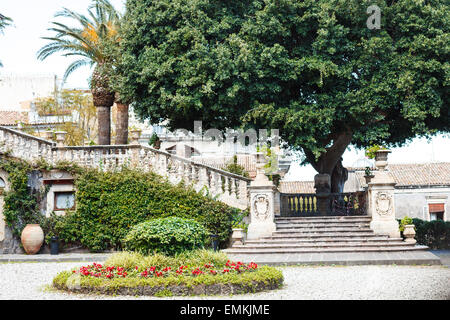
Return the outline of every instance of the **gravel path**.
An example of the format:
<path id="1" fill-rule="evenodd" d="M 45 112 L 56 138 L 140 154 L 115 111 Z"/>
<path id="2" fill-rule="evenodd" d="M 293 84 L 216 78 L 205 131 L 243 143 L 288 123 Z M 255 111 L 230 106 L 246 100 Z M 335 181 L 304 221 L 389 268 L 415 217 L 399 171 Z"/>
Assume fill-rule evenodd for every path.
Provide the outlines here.
<path id="1" fill-rule="evenodd" d="M 279 290 L 249 295 L 238 295 L 224 298 L 231 299 L 324 299 L 398 299 L 402 300 L 419 299 L 441 299 L 450 300 L 450 268 L 439 266 L 359 266 L 337 267 L 282 267 L 285 278 L 285 286 Z M 143 299 L 161 299 L 163 298 L 120 296 L 113 297 L 107 296 L 70 294 L 47 289 L 53 278 L 58 272 L 87 264 L 86 263 L 6 263 L 0 264 L 0 299 Z M 177 297 L 168 299 L 223 299 L 224 297 Z"/>

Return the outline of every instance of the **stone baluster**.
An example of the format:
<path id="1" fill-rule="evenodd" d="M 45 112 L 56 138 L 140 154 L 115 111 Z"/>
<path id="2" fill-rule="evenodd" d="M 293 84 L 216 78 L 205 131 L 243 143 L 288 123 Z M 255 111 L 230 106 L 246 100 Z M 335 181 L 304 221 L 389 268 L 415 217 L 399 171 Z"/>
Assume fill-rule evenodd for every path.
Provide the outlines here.
<path id="1" fill-rule="evenodd" d="M 237 188 L 236 183 L 237 185 L 237 179 L 233 178 L 230 178 L 230 182 L 231 186 L 230 190 L 230 194 L 232 197 L 237 199 Z"/>

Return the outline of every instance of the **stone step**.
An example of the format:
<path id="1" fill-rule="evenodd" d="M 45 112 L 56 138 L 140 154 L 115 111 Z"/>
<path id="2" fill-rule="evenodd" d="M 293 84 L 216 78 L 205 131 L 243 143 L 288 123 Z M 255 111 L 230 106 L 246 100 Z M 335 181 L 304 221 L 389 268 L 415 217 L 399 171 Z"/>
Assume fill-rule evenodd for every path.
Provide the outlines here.
<path id="1" fill-rule="evenodd" d="M 361 225 L 370 225 L 370 221 L 315 221 L 317 222 L 311 221 L 277 221 L 276 219 L 275 223 L 280 226 L 288 225 L 299 226 L 318 226 L 335 225 L 342 226 Z"/>
<path id="2" fill-rule="evenodd" d="M 276 224 L 277 231 L 278 230 L 292 229 L 299 230 L 305 230 L 326 229 L 330 228 L 343 229 L 363 229 L 361 228 L 370 229 L 368 224 L 357 224 L 345 225 L 333 224 L 327 225 L 329 224 L 317 225 L 319 224 L 311 225 L 312 224 L 306 225 L 301 225 L 287 224 L 279 225 L 281 224 Z"/>
<path id="3" fill-rule="evenodd" d="M 309 229 L 301 230 L 293 228 L 289 229 L 283 229 L 275 231 L 271 234 L 276 235 L 288 234 L 303 235 L 317 234 L 332 233 L 353 233 L 360 234 L 358 233 L 365 234 L 373 234 L 373 230 L 369 228 L 335 228 L 313 229 Z"/>
<path id="4" fill-rule="evenodd" d="M 279 254 L 302 253 L 322 253 L 329 252 L 333 253 L 356 252 L 385 252 L 408 251 L 423 251 L 429 248 L 425 246 L 415 246 L 411 245 L 409 246 L 384 246 L 370 247 L 366 246 L 360 247 L 342 247 L 336 248 L 324 247 L 302 248 L 257 248 L 233 248 L 222 250 L 227 254 L 253 254 L 251 255 L 260 254 Z"/>
<path id="5" fill-rule="evenodd" d="M 342 265 L 342 266 L 357 265 L 441 265 L 442 263 L 439 257 L 428 251 L 422 250 L 409 250 L 411 251 L 362 252 L 335 252 L 313 253 L 270 254 L 228 254 L 229 258 L 234 261 L 241 261 L 246 263 L 253 262 L 259 265 Z"/>
<path id="6" fill-rule="evenodd" d="M 414 245 L 406 242 L 393 241 L 391 242 L 387 240 L 383 242 L 352 242 L 318 243 L 317 242 L 311 243 L 248 243 L 248 242 L 243 245 L 233 245 L 230 249 L 261 249 L 259 248 L 267 249 L 271 249 L 278 248 L 282 249 L 299 248 L 326 248 L 324 249 L 333 248 L 348 248 L 346 247 L 357 248 L 365 247 L 369 248 L 390 247 L 410 247 Z"/>
<path id="7" fill-rule="evenodd" d="M 299 224 L 320 223 L 356 223 L 360 222 L 365 223 L 370 223 L 371 219 L 370 218 L 350 219 L 303 219 L 291 218 L 287 219 L 275 218 L 275 222 L 278 223 L 290 223 Z"/>
<path id="8" fill-rule="evenodd" d="M 332 238 L 328 239 L 328 238 L 320 240 L 316 239 L 289 239 L 291 238 L 283 239 L 273 239 L 269 238 L 256 240 L 246 240 L 245 243 L 248 244 L 296 244 L 307 243 L 305 244 L 312 243 L 323 244 L 325 245 L 329 243 L 375 243 L 375 244 L 379 243 L 383 243 L 388 241 L 391 242 L 403 242 L 403 238 L 389 238 L 387 236 L 383 237 L 363 238 L 337 238 L 339 239 Z"/>
<path id="9" fill-rule="evenodd" d="M 327 232 L 321 233 L 278 233 L 274 232 L 272 236 L 268 237 L 264 237 L 261 239 L 320 239 L 347 238 L 354 238 L 369 237 L 367 238 L 376 237 L 380 236 L 373 233 L 374 232 L 369 233 L 365 233 L 361 232 L 357 233 L 352 233 L 348 232 L 346 233 L 342 232 L 332 233 Z"/>
<path id="10" fill-rule="evenodd" d="M 372 217 L 368 216 L 323 216 L 295 217 L 279 216 L 275 216 L 275 220 L 278 221 L 310 221 L 314 220 L 321 221 L 328 221 L 333 220 L 342 221 L 363 220 L 370 221 Z"/>

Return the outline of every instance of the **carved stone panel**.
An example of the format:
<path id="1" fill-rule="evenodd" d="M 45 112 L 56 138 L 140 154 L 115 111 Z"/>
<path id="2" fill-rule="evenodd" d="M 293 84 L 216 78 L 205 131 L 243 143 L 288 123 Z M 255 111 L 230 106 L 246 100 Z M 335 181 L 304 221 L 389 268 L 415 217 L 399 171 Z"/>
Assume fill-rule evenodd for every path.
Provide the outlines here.
<path id="1" fill-rule="evenodd" d="M 255 217 L 260 220 L 265 220 L 269 217 L 270 211 L 269 209 L 270 201 L 267 194 L 256 194 L 253 198 L 253 202 Z"/>
<path id="2" fill-rule="evenodd" d="M 375 200 L 376 206 L 376 212 L 381 216 L 386 216 L 391 214 L 392 210 L 392 197 L 389 193 L 383 192 L 378 192 L 376 196 L 376 202 Z"/>

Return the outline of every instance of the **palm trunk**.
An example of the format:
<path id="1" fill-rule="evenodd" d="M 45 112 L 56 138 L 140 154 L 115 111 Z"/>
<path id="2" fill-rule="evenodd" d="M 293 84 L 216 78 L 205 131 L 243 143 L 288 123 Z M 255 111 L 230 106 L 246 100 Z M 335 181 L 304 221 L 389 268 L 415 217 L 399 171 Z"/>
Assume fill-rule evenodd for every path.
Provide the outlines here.
<path id="1" fill-rule="evenodd" d="M 110 90 L 108 77 L 105 72 L 101 72 L 102 65 L 97 65 L 92 75 L 91 85 L 91 89 L 93 96 L 93 101 L 94 105 L 97 109 L 98 121 L 98 145 L 111 145 L 111 108 L 114 102 L 115 94 Z"/>
<path id="2" fill-rule="evenodd" d="M 116 101 L 117 109 L 116 134 L 115 144 L 120 145 L 124 145 L 128 143 L 128 134 L 129 112 L 129 106 L 126 104 L 121 103 Z"/>
<path id="3" fill-rule="evenodd" d="M 97 107 L 98 123 L 98 144 L 101 145 L 110 145 L 111 143 L 111 133 L 110 135 L 111 129 L 111 107 L 101 106 L 96 106 Z"/>

